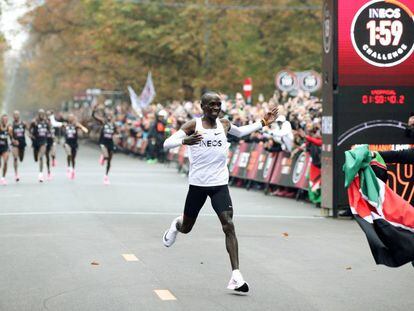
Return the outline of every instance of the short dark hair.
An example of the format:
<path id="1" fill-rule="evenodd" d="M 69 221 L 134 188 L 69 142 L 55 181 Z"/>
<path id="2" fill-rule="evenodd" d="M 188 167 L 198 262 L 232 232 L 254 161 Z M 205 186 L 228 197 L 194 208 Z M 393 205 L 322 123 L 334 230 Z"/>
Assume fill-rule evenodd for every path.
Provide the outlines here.
<path id="1" fill-rule="evenodd" d="M 209 91 L 205 93 L 204 93 L 201 98 L 201 105 L 204 105 L 209 103 L 213 100 L 221 100 L 219 94 L 217 92 Z"/>

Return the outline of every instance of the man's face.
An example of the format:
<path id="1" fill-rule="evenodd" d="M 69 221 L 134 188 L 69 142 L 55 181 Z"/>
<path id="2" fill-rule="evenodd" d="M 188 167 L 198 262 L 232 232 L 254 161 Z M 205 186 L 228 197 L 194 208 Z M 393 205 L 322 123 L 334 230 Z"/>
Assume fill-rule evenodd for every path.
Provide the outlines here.
<path id="1" fill-rule="evenodd" d="M 46 115 L 45 111 L 41 110 L 39 110 L 38 115 L 38 116 L 40 120 L 44 120 L 46 119 Z"/>
<path id="2" fill-rule="evenodd" d="M 208 103 L 204 104 L 202 108 L 204 113 L 207 117 L 216 118 L 218 117 L 221 111 L 221 101 L 219 97 L 217 95 L 217 98 L 215 98 L 211 99 Z"/>
<path id="3" fill-rule="evenodd" d="M 18 111 L 16 111 L 13 113 L 13 117 L 16 122 L 19 121 L 20 117 L 20 115 Z"/>

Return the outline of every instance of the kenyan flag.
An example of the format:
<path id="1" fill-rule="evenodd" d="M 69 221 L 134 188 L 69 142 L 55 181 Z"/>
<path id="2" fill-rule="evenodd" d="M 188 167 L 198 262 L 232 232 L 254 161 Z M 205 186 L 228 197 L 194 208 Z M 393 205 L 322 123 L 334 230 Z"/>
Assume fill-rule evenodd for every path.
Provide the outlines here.
<path id="1" fill-rule="evenodd" d="M 377 152 L 375 158 L 372 158 L 371 153 L 365 145 L 346 152 L 345 155 L 346 159 L 343 168 L 345 175 L 345 186 L 348 190 L 348 197 L 351 210 L 360 226 L 365 233 L 373 255 L 377 264 L 383 264 L 390 267 L 398 267 L 414 260 L 414 207 L 389 188 L 384 181 L 379 178 L 386 170 L 386 165 L 381 157 Z"/>

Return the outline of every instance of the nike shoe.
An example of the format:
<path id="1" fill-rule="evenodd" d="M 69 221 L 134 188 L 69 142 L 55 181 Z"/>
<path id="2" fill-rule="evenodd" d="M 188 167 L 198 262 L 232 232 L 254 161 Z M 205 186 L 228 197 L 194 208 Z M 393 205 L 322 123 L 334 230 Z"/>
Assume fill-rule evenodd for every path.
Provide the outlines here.
<path id="1" fill-rule="evenodd" d="M 41 182 L 45 181 L 44 180 L 44 178 L 43 173 L 39 173 L 38 181 Z"/>
<path id="2" fill-rule="evenodd" d="M 241 292 L 245 293 L 249 291 L 249 287 L 247 282 L 245 282 L 242 275 L 239 270 L 233 270 L 231 278 L 227 287 L 227 289 L 233 290 L 239 292 Z"/>
<path id="3" fill-rule="evenodd" d="M 3 177 L 1 177 L 0 180 L 0 185 L 7 185 L 7 182 L 5 178 Z"/>
<path id="4" fill-rule="evenodd" d="M 179 232 L 177 229 L 176 224 L 183 218 L 180 216 L 176 218 L 175 218 L 171 224 L 170 228 L 166 231 L 165 232 L 163 236 L 163 242 L 164 246 L 169 247 L 174 244 L 175 241 L 178 233 Z"/>
<path id="5" fill-rule="evenodd" d="M 71 170 L 70 179 L 74 180 L 75 178 L 75 170 L 73 169 Z"/>
<path id="6" fill-rule="evenodd" d="M 50 181 L 54 178 L 53 177 L 51 173 L 48 173 L 47 176 L 47 180 Z"/>
<path id="7" fill-rule="evenodd" d="M 105 185 L 109 185 L 110 183 L 108 175 L 105 175 L 104 178 L 104 183 Z"/>
<path id="8" fill-rule="evenodd" d="M 104 156 L 101 154 L 99 160 L 100 165 L 103 166 L 105 162 Z"/>
<path id="9" fill-rule="evenodd" d="M 15 176 L 15 181 L 18 182 L 20 181 L 20 177 L 17 173 Z"/>

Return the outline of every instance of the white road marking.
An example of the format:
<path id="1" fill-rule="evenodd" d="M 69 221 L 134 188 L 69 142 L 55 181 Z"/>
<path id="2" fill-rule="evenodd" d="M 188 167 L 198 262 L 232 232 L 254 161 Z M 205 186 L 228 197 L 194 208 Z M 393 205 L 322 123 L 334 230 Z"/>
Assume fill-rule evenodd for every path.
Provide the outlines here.
<path id="1" fill-rule="evenodd" d="M 137 257 L 133 254 L 122 254 L 123 258 L 127 261 L 139 261 Z"/>
<path id="2" fill-rule="evenodd" d="M 169 212 L 133 212 L 111 211 L 52 211 L 45 211 L 43 212 L 1 212 L 0 216 L 25 216 L 48 215 L 126 215 L 149 216 L 155 215 L 164 216 L 176 216 L 182 212 L 173 213 Z M 284 215 L 275 215 L 253 214 L 235 214 L 234 217 L 237 218 L 258 218 L 281 219 L 326 219 L 326 217 L 318 216 L 306 216 Z M 216 214 L 204 214 L 204 213 L 199 216 L 216 217 Z"/>
<path id="3" fill-rule="evenodd" d="M 160 299 L 165 301 L 170 300 L 177 300 L 177 298 L 168 290 L 154 290 L 154 291 Z"/>

